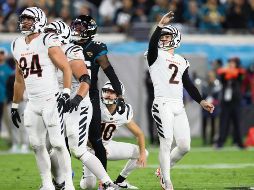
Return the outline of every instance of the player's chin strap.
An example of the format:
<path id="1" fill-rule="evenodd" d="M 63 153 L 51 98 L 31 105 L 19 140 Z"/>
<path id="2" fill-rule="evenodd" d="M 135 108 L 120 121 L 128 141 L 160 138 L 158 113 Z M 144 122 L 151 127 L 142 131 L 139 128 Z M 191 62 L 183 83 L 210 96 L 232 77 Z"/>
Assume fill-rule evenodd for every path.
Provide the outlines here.
<path id="1" fill-rule="evenodd" d="M 82 82 L 83 82 L 87 83 L 90 87 L 91 83 L 91 80 L 89 75 L 87 74 L 83 74 L 79 79 L 80 84 Z"/>

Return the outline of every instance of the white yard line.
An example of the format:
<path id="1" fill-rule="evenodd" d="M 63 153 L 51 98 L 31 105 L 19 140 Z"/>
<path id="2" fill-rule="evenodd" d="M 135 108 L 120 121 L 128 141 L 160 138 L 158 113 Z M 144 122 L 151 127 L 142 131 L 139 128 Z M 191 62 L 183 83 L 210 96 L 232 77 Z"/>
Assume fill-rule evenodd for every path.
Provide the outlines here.
<path id="1" fill-rule="evenodd" d="M 192 148 L 191 148 L 190 152 L 221 152 L 219 151 L 224 152 L 235 152 L 240 151 L 238 152 L 243 151 L 254 151 L 254 148 L 253 147 L 249 148 L 248 148 L 245 150 L 240 150 L 239 148 L 235 147 L 227 147 L 219 149 L 216 149 L 212 147 L 194 147 Z M 157 152 L 160 150 L 157 147 L 155 148 L 148 148 L 149 152 Z"/>
<path id="2" fill-rule="evenodd" d="M 196 165 L 190 164 L 180 164 L 175 166 L 174 169 L 232 169 L 243 168 L 254 167 L 254 163 L 250 163 L 238 164 L 240 163 L 233 164 L 221 163 L 218 163 L 214 164 L 199 164 L 201 165 L 195 164 Z M 154 168 L 154 169 L 159 167 L 159 165 L 147 165 L 148 168 Z"/>

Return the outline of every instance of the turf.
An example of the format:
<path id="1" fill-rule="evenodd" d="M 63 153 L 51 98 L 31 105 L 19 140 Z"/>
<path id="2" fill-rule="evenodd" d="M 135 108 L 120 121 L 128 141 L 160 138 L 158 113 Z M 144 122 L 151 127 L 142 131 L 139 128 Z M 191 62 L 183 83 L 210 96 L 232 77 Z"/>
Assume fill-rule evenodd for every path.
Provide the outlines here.
<path id="1" fill-rule="evenodd" d="M 251 189 L 249 187 L 254 187 L 254 153 L 253 149 L 243 150 L 239 150 L 235 148 L 227 148 L 220 150 L 215 150 L 211 148 L 200 148 L 195 146 L 176 166 L 171 173 L 175 190 L 186 189 L 192 190 L 201 189 L 203 190 L 208 189 Z M 21 190 L 38 189 L 40 182 L 39 174 L 33 154 L 18 154 L 20 155 L 0 153 L 0 190 Z M 155 177 L 154 173 L 158 165 L 158 148 L 149 148 L 149 156 L 147 168 L 135 170 L 129 177 L 127 181 L 143 190 L 160 190 L 159 180 Z M 125 161 L 108 162 L 108 168 L 110 176 L 115 179 L 125 164 Z M 81 163 L 78 161 L 73 159 L 73 169 L 75 172 L 74 182 L 76 189 L 79 189 L 79 182 L 81 175 Z"/>

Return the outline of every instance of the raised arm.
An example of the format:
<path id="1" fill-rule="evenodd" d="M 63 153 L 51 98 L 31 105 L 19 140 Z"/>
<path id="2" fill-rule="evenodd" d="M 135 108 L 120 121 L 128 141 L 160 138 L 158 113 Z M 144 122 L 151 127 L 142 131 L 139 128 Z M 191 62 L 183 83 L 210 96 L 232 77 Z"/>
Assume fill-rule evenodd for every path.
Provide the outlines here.
<path id="1" fill-rule="evenodd" d="M 149 66 L 151 66 L 156 60 L 158 56 L 158 45 L 160 38 L 161 32 L 164 26 L 170 22 L 174 17 L 173 16 L 174 14 L 171 10 L 170 12 L 164 15 L 158 24 L 154 32 L 151 37 L 149 42 L 147 58 Z"/>

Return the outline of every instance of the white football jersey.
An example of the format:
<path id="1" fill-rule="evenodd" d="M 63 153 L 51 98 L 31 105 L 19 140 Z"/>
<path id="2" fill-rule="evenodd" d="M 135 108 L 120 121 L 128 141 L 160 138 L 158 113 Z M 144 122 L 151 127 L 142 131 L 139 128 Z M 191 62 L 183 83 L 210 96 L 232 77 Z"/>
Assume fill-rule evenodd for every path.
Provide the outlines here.
<path id="1" fill-rule="evenodd" d="M 110 141 L 113 137 L 116 132 L 119 128 L 120 127 L 128 123 L 132 120 L 133 116 L 133 110 L 130 104 L 126 104 L 125 106 L 126 106 L 125 112 L 121 115 L 117 112 L 114 114 L 112 116 L 105 104 L 101 103 L 101 118 L 102 132 L 102 137 L 103 143 L 106 143 Z"/>
<path id="2" fill-rule="evenodd" d="M 178 100 L 182 101 L 183 97 L 183 89 L 182 76 L 184 72 L 190 65 L 188 61 L 181 56 L 177 54 L 172 55 L 166 51 L 165 51 L 158 49 L 158 56 L 156 60 L 149 68 L 150 75 L 153 83 L 154 89 L 154 93 L 155 97 L 165 97 L 171 99 Z M 146 60 L 147 62 L 147 57 Z"/>
<path id="3" fill-rule="evenodd" d="M 25 83 L 26 91 L 27 91 L 28 99 L 32 99 L 43 98 L 51 96 L 56 94 L 59 90 L 57 79 L 57 69 L 55 65 L 54 65 L 49 57 L 48 52 L 48 48 L 55 46 L 60 46 L 61 43 L 56 35 L 52 34 L 46 34 L 42 33 L 28 44 L 25 41 L 25 37 L 23 36 L 18 38 L 13 41 L 11 47 L 12 53 L 14 57 L 17 62 L 19 67 L 22 71 Z"/>
<path id="4" fill-rule="evenodd" d="M 68 61 L 76 60 L 80 60 L 84 61 L 84 65 L 85 63 L 85 59 L 83 53 L 83 49 L 81 46 L 70 43 L 69 44 L 65 44 L 61 46 L 61 47 L 63 51 L 67 57 Z M 79 88 L 79 84 L 80 84 L 79 80 L 72 76 L 71 96 L 72 99 L 76 94 Z M 59 70 L 58 73 L 58 80 L 60 87 L 61 91 L 63 88 L 63 74 L 61 70 Z M 91 76 L 90 71 L 88 69 L 88 72 L 91 78 Z M 86 97 L 87 99 L 89 96 L 89 92 Z"/>

